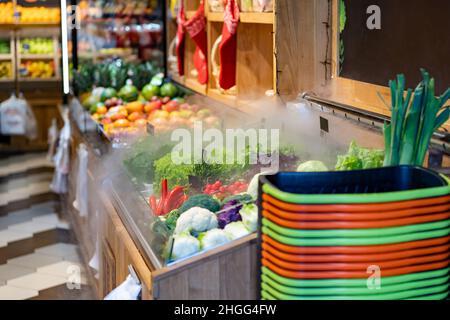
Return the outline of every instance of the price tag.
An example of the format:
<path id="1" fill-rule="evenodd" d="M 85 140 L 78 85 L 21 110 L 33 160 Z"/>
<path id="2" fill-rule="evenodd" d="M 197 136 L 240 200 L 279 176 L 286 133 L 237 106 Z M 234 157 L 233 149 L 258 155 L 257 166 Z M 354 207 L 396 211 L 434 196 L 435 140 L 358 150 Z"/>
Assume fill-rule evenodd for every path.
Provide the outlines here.
<path id="1" fill-rule="evenodd" d="M 155 129 L 153 125 L 149 123 L 147 123 L 147 133 L 152 136 L 156 135 L 155 134 Z"/>

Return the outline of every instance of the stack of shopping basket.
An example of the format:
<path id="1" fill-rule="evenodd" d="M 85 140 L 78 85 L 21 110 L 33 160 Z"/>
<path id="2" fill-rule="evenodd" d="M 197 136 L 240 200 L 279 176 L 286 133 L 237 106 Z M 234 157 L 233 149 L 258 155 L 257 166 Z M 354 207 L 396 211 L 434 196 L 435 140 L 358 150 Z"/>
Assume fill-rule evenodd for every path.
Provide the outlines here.
<path id="1" fill-rule="evenodd" d="M 263 299 L 297 300 L 344 299 L 446 299 L 449 293 L 450 245 L 450 181 L 445 177 L 427 169 L 408 166 L 393 167 L 358 171 L 309 173 L 279 173 L 275 175 L 260 177 L 260 183 L 261 295 Z"/>

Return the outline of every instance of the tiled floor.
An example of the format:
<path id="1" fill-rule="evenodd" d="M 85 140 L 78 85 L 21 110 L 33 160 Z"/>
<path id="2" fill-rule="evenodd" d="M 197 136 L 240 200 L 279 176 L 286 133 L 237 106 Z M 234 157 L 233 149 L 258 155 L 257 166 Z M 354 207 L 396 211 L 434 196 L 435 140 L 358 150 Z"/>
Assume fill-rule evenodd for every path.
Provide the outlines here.
<path id="1" fill-rule="evenodd" d="M 0 159 L 0 261 L 5 261 L 0 266 L 0 300 L 25 299 L 92 299 L 93 295 L 87 282 L 86 272 L 76 244 L 63 242 L 55 239 L 72 239 L 70 225 L 59 215 L 57 199 L 51 201 L 31 202 L 32 197 L 51 193 L 49 186 L 53 175 L 48 170 L 50 164 L 46 159 L 44 154 L 30 154 Z M 17 246 L 25 253 L 17 256 Z M 80 284 L 82 290 L 77 289 L 74 283 Z M 40 168 L 47 169 L 40 172 Z M 17 209 L 18 202 L 21 209 Z"/>

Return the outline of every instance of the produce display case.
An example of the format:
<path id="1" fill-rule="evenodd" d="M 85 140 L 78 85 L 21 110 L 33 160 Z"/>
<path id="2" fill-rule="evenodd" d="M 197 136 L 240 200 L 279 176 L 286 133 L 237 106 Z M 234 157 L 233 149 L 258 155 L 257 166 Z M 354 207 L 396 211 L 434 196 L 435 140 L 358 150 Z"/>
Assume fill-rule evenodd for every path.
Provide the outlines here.
<path id="1" fill-rule="evenodd" d="M 77 36 L 77 41 L 75 51 L 79 59 L 97 62 L 110 58 L 119 57 L 131 61 L 159 61 L 162 65 L 163 57 L 163 28 L 161 14 L 161 0 L 118 1 L 114 0 L 106 1 L 83 0 L 78 3 L 79 8 L 80 28 L 69 36 Z"/>
<path id="2" fill-rule="evenodd" d="M 100 269 L 99 294 L 102 298 L 128 276 L 127 265 L 133 265 L 143 285 L 143 299 L 254 299 L 259 297 L 257 236 L 254 232 L 203 251 L 203 232 L 195 231 L 189 239 L 202 245 L 179 258 L 174 256 L 176 240 L 168 218 L 173 210 L 165 210 L 167 202 L 163 201 L 164 179 L 168 180 L 169 190 L 188 186 L 183 190 L 190 198 L 199 194 L 217 195 L 214 186 L 217 180 L 226 185 L 239 182 L 249 185 L 261 168 L 249 166 L 235 175 L 222 173 L 221 179 L 208 177 L 212 168 L 206 168 L 203 172 L 184 167 L 178 171 L 171 171 L 164 166 L 171 146 L 167 134 L 176 128 L 192 129 L 193 120 L 204 120 L 212 116 L 215 123 L 212 127 L 222 132 L 228 128 L 251 129 L 278 129 L 280 134 L 280 170 L 285 171 L 315 169 L 340 171 L 376 168 L 383 165 L 384 151 L 383 123 L 390 118 L 372 112 L 332 103 L 313 94 L 307 94 L 281 107 L 273 106 L 279 95 L 265 101 L 250 102 L 255 97 L 284 93 L 291 81 L 302 85 L 307 72 L 279 71 L 297 59 L 278 56 L 278 49 L 289 45 L 288 36 L 276 31 L 278 23 L 286 23 L 289 9 L 300 9 L 294 0 L 284 7 L 281 1 L 237 1 L 241 8 L 237 47 L 237 86 L 230 90 L 221 90 L 217 84 L 218 57 L 214 57 L 222 30 L 224 15 L 219 1 L 182 0 L 185 10 L 186 20 L 195 17 L 200 4 L 204 3 L 207 41 L 209 79 L 205 85 L 199 84 L 194 61 L 196 46 L 193 39 L 185 38 L 184 76 L 179 75 L 175 34 L 178 8 L 166 7 L 168 62 L 167 77 L 157 76 L 138 86 L 138 78 L 127 84 L 134 72 L 125 71 L 125 77 L 105 73 L 81 90 L 80 100 L 86 110 L 90 111 L 94 132 L 85 132 L 83 128 L 77 128 L 71 151 L 74 156 L 80 142 L 86 144 L 89 150 L 88 187 L 89 201 L 89 212 L 96 213 L 86 218 L 75 217 L 74 228 L 87 245 L 82 245 L 86 260 L 90 259 L 96 251 L 100 250 Z M 426 165 L 445 174 L 450 164 L 448 135 L 438 136 L 434 137 Z M 265 269 L 263 277 L 275 291 L 265 290 L 265 298 L 272 298 L 280 289 L 284 297 L 295 296 L 298 291 L 283 288 L 277 284 L 289 286 L 292 279 Z M 136 143 L 131 139 L 121 144 L 122 137 L 119 133 L 116 140 L 109 129 L 136 127 L 138 122 L 147 124 L 142 127 L 146 137 Z M 121 59 L 106 59 L 103 64 L 109 65 L 129 63 Z M 293 222 L 278 218 L 283 223 L 278 230 L 283 233 Z M 72 191 L 76 186 L 76 173 L 71 173 Z M 268 216 L 287 214 L 273 209 Z M 187 118 L 180 117 L 180 111 L 189 111 Z M 73 125 L 77 127 L 77 115 L 73 115 Z M 277 244 L 286 248 L 287 244 L 271 242 L 272 247 Z M 292 80 L 300 74 L 302 78 L 298 83 Z M 225 204 L 221 203 L 218 213 L 224 210 Z M 99 66 L 101 59 L 96 59 L 93 64 Z M 206 116 L 198 112 L 207 108 Z M 321 8 L 323 1 L 313 4 Z M 314 70 L 314 75 L 318 75 L 322 70 Z M 287 35 L 294 37 L 292 28 Z M 441 273 L 438 281 L 445 281 Z M 268 7 L 257 7 L 266 2 Z M 98 74 L 89 69 L 87 74 Z M 187 90 L 191 94 L 181 97 Z M 120 79 L 120 86 L 113 80 Z"/>

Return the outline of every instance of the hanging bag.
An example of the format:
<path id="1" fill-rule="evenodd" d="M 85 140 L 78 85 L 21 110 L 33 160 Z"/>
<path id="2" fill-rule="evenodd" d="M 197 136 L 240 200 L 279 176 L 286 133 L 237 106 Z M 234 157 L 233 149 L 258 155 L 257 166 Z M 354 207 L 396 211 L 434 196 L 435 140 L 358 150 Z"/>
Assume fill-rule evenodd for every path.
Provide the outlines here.
<path id="1" fill-rule="evenodd" d="M 206 84 L 208 80 L 207 50 L 206 18 L 204 8 L 204 1 L 202 0 L 198 9 L 194 15 L 191 19 L 184 23 L 184 26 L 187 32 L 195 43 L 196 45 L 196 49 L 194 55 L 194 65 L 196 70 L 198 74 L 198 82 L 201 84 Z"/>
<path id="2" fill-rule="evenodd" d="M 78 155 L 78 169 L 76 191 L 76 195 L 75 199 L 73 203 L 74 208 L 78 210 L 81 217 L 86 217 L 88 214 L 88 190 L 87 186 L 88 182 L 88 153 L 87 148 L 85 144 L 81 143 L 78 147 L 77 153 Z"/>
<path id="3" fill-rule="evenodd" d="M 184 4 L 184 0 L 180 0 L 180 5 L 177 17 L 177 24 L 176 47 L 176 51 L 178 71 L 179 75 L 182 76 L 184 75 L 184 69 L 185 47 L 185 34 L 184 25 L 186 22 Z"/>
<path id="4" fill-rule="evenodd" d="M 222 31 L 222 38 L 219 46 L 220 56 L 220 67 L 219 84 L 222 89 L 226 90 L 231 88 L 236 85 L 236 75 L 237 53 L 237 31 L 239 19 L 239 7 L 235 0 L 229 0 L 226 5 L 224 13 L 224 23 Z"/>
<path id="5" fill-rule="evenodd" d="M 10 98 L 3 102 L 0 106 L 1 132 L 4 135 L 26 135 L 27 110 L 26 105 L 22 99 L 18 99 L 13 93 Z"/>

